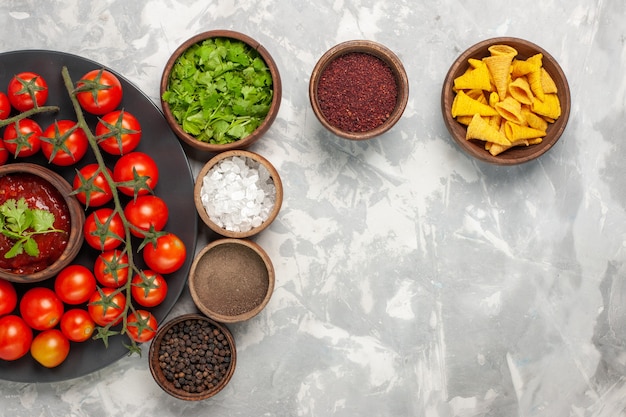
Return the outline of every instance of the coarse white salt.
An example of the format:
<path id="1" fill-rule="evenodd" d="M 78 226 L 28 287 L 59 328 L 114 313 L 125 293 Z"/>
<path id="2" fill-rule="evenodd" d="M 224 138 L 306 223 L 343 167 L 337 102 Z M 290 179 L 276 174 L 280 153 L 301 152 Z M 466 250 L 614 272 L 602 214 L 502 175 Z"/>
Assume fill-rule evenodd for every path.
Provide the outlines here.
<path id="1" fill-rule="evenodd" d="M 212 167 L 202 179 L 201 196 L 202 203 L 210 219 L 218 226 L 233 232 L 246 232 L 260 225 L 268 219 L 276 200 L 276 192 L 275 185 L 267 168 L 253 159 L 243 156 L 233 156 L 219 161 Z"/>

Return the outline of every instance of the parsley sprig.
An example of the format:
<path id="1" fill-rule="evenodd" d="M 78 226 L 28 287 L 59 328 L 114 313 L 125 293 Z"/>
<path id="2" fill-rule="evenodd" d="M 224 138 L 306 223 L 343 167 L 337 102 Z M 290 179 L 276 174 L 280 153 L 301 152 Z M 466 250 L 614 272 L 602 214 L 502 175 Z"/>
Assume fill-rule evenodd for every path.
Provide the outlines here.
<path id="1" fill-rule="evenodd" d="M 26 200 L 23 197 L 18 200 L 12 199 L 7 199 L 0 207 L 0 232 L 11 240 L 15 242 L 11 249 L 3 256 L 8 259 L 16 256 L 25 252 L 29 255 L 34 257 L 39 255 L 40 252 L 34 236 L 42 234 L 58 232 L 62 233 L 65 231 L 54 228 L 55 215 L 50 212 L 42 209 L 30 208 Z"/>

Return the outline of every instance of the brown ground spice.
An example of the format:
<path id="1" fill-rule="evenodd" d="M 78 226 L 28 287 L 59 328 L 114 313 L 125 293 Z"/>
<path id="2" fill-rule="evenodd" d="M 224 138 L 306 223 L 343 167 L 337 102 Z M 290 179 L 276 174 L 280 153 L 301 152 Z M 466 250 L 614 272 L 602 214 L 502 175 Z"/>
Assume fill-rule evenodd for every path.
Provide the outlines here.
<path id="1" fill-rule="evenodd" d="M 351 132 L 364 132 L 369 131 L 383 124 L 390 116 L 396 105 L 398 92 L 395 78 L 389 66 L 379 58 L 367 53 L 351 52 L 338 57 L 328 64 L 321 74 L 317 89 L 318 102 L 323 115 L 330 124 L 344 131 Z"/>
<path id="2" fill-rule="evenodd" d="M 198 263 L 196 271 L 198 282 L 196 286 L 197 294 L 207 307 L 218 314 L 232 316 L 242 314 L 252 310 L 262 302 L 267 292 L 269 284 L 269 275 L 261 257 L 251 249 L 240 245 L 232 244 L 224 244 L 215 247 L 208 251 Z"/>

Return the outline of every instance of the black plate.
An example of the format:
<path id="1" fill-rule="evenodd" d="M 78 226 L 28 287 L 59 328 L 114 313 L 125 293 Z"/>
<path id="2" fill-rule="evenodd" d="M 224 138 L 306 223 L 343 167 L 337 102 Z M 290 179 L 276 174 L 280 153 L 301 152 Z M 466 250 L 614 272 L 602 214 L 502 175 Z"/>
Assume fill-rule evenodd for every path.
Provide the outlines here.
<path id="1" fill-rule="evenodd" d="M 187 259 L 183 267 L 174 273 L 166 276 L 169 291 L 165 302 L 151 310 L 159 321 L 164 320 L 184 289 L 193 257 L 197 236 L 197 215 L 193 202 L 193 177 L 188 161 L 180 143 L 167 124 L 161 112 L 149 98 L 121 75 L 110 69 L 106 68 L 120 78 L 123 88 L 123 100 L 120 107 L 137 117 L 142 127 L 141 145 L 135 150 L 144 152 L 153 157 L 159 168 L 159 182 L 155 189 L 155 194 L 164 199 L 170 211 L 166 230 L 174 233 L 182 239 L 187 249 Z M 101 64 L 81 57 L 61 52 L 38 50 L 25 50 L 0 54 L 0 90 L 5 91 L 11 76 L 23 71 L 37 72 L 46 79 L 49 87 L 49 96 L 46 104 L 60 106 L 60 112 L 53 114 L 41 114 L 34 117 L 44 130 L 56 120 L 67 119 L 77 120 L 61 75 L 62 66 L 66 66 L 74 83 L 90 70 L 104 68 Z M 85 375 L 103 368 L 129 353 L 123 344 L 128 342 L 125 336 L 115 336 L 110 339 L 108 348 L 99 340 L 91 340 L 81 343 L 72 343 L 69 356 L 61 365 L 52 369 L 43 368 L 28 354 L 16 361 L 0 361 L 0 379 L 21 382 L 48 382 L 65 380 Z M 75 167 L 59 168 L 48 164 L 42 154 L 31 158 L 21 158 L 21 162 L 34 162 L 45 165 L 59 173 L 71 183 L 75 173 Z M 98 252 L 84 244 L 74 263 L 92 267 Z M 96 160 L 94 156 L 90 152 L 75 166 L 79 167 Z M 85 114 L 93 131 L 98 118 Z M 108 166 L 112 168 L 116 157 L 105 157 Z M 53 278 L 38 285 L 53 286 Z M 137 265 L 143 266 L 141 256 L 136 256 Z M 18 291 L 24 291 L 27 285 L 18 285 Z"/>

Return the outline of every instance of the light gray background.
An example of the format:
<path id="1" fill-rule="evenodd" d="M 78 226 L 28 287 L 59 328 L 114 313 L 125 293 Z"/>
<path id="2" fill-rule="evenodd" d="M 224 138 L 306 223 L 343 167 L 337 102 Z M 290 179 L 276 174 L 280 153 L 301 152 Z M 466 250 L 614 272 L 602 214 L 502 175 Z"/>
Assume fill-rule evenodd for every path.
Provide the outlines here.
<path id="1" fill-rule="evenodd" d="M 284 97 L 278 118 L 265 137 L 251 148 L 275 164 L 286 187 L 283 208 L 274 225 L 256 239 L 272 258 L 277 272 L 276 290 L 266 310 L 248 323 L 231 326 L 238 346 L 238 367 L 230 384 L 217 397 L 201 403 L 185 403 L 167 395 L 150 378 L 146 356 L 126 358 L 92 375 L 56 384 L 19 384 L 0 381 L 0 415 L 9 417 L 50 416 L 379 416 L 474 417 L 533 416 L 626 417 L 625 280 L 626 184 L 624 132 L 626 76 L 626 6 L 622 0 L 465 1 L 363 0 L 240 0 L 40 1 L 4 0 L 0 6 L 0 51 L 37 48 L 69 52 L 93 59 L 122 73 L 157 103 L 160 75 L 171 52 L 188 37 L 209 29 L 233 29 L 254 37 L 270 51 L 280 68 Z M 439 104 L 442 81 L 450 64 L 464 49 L 481 40 L 498 36 L 516 36 L 538 43 L 558 59 L 569 79 L 573 104 L 569 125 L 560 142 L 540 160 L 516 167 L 493 167 L 467 158 L 450 139 L 442 121 Z M 308 77 L 318 58 L 333 45 L 348 39 L 374 39 L 395 51 L 404 62 L 410 81 L 410 99 L 403 119 L 386 135 L 360 144 L 328 135 L 312 114 L 308 99 Z M 170 316 L 195 310 L 186 292 Z M 208 157 L 190 152 L 195 171 Z"/>

